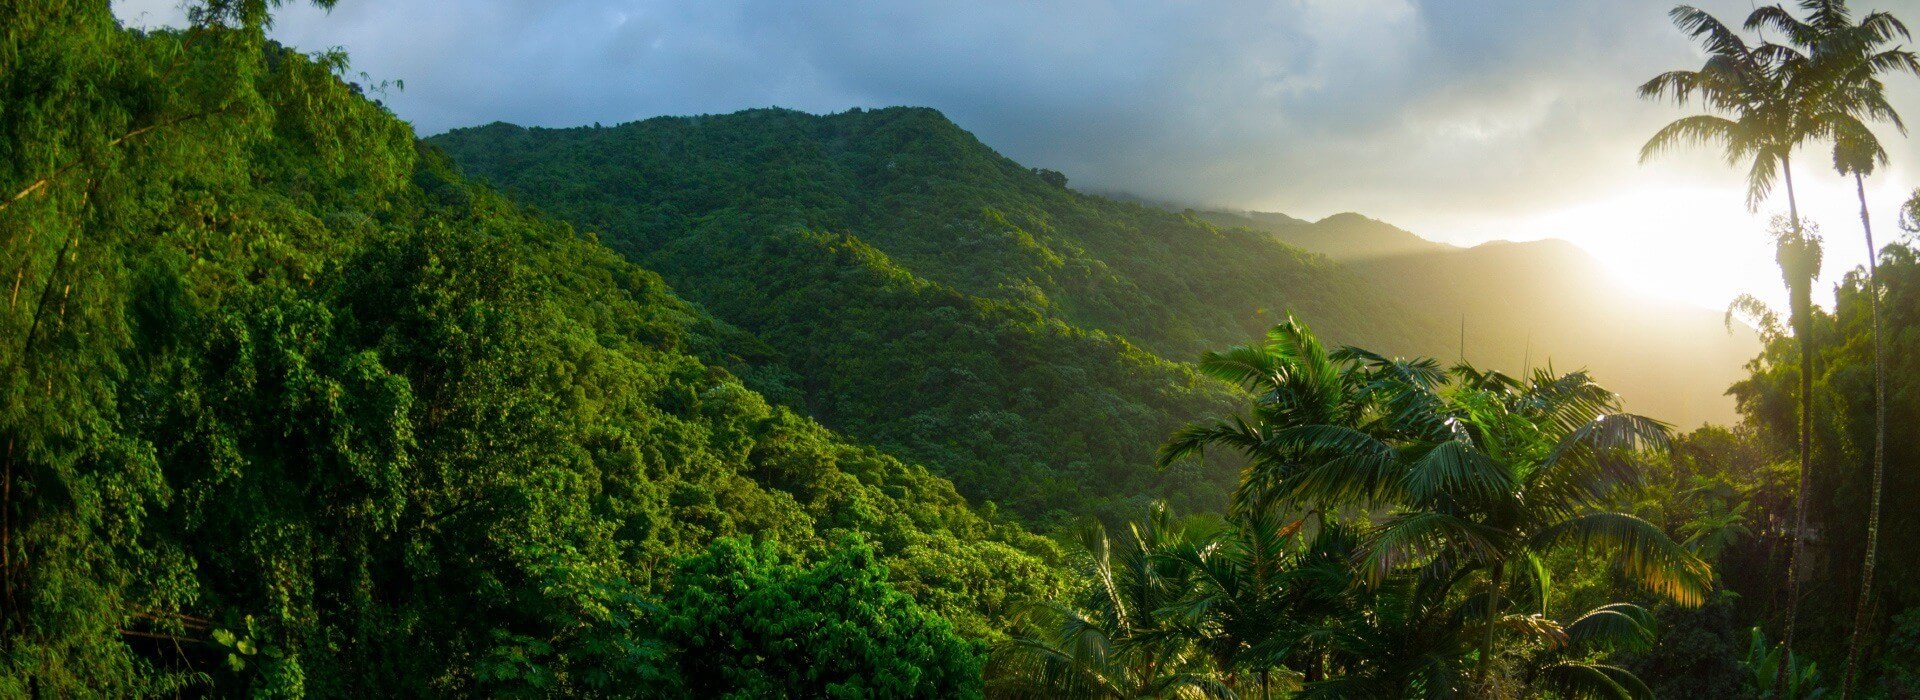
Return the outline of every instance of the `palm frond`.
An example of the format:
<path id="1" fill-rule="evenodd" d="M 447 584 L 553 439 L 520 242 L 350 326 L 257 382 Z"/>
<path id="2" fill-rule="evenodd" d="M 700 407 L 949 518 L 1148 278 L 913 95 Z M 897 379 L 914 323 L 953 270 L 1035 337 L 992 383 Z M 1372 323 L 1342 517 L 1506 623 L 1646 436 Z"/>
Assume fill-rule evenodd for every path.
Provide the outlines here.
<path id="1" fill-rule="evenodd" d="M 1269 440 L 1256 425 L 1250 424 L 1242 416 L 1234 416 L 1229 419 L 1208 424 L 1191 424 L 1183 427 L 1158 449 L 1155 465 L 1165 468 L 1183 459 L 1203 457 L 1208 447 L 1217 445 L 1231 448 L 1251 457 L 1258 456 Z"/>
<path id="2" fill-rule="evenodd" d="M 1553 690 L 1568 698 L 1607 700 L 1651 700 L 1654 696 L 1651 689 L 1630 672 L 1620 667 L 1586 662 L 1566 661 L 1547 666 L 1537 672 L 1536 686 Z"/>
<path id="3" fill-rule="evenodd" d="M 1613 650 L 1643 651 L 1651 648 L 1654 642 L 1651 614 L 1642 607 L 1629 603 L 1614 603 L 1591 610 L 1567 626 L 1566 631 L 1570 642 L 1577 646 Z"/>
<path id="4" fill-rule="evenodd" d="M 1563 460 L 1579 456 L 1612 454 L 1624 452 L 1665 451 L 1670 449 L 1672 426 L 1662 421 L 1635 414 L 1620 413 L 1598 416 L 1563 436 L 1557 443 L 1543 464 L 1543 468 L 1550 468 Z"/>
<path id="5" fill-rule="evenodd" d="M 1121 696 L 1125 671 L 1114 662 L 1114 650 L 1110 640 L 1097 622 L 1068 607 L 1050 602 L 1027 605 L 1018 614 L 1022 621 L 1030 622 L 1042 631 L 1043 637 L 1013 639 L 994 645 L 986 669 L 987 683 L 996 696 L 1023 698 L 1108 698 Z"/>
<path id="6" fill-rule="evenodd" d="M 1270 480 L 1289 499 L 1309 501 L 1327 505 L 1357 504 L 1366 505 L 1395 500 L 1403 481 L 1398 456 L 1393 453 L 1357 453 L 1346 454 L 1302 467 L 1283 478 Z"/>
<path id="7" fill-rule="evenodd" d="M 1795 43 L 1806 45 L 1816 41 L 1819 33 L 1815 27 L 1801 20 L 1783 7 L 1776 5 L 1758 7 L 1748 15 L 1744 25 L 1745 29 L 1753 32 L 1776 31 Z"/>
<path id="8" fill-rule="evenodd" d="M 1729 118 L 1713 115 L 1692 115 L 1675 120 L 1658 130 L 1641 148 L 1639 158 L 1644 163 L 1665 152 L 1683 147 L 1693 147 L 1736 143 L 1746 138 L 1737 122 Z"/>
<path id="9" fill-rule="evenodd" d="M 1203 354 L 1198 365 L 1201 372 L 1215 378 L 1251 389 L 1272 388 L 1280 383 L 1279 375 L 1283 370 L 1279 358 L 1270 353 L 1263 347 L 1237 345 L 1222 351 L 1209 351 Z"/>
<path id="10" fill-rule="evenodd" d="M 1612 557 L 1615 565 L 1620 571 L 1649 590 L 1678 604 L 1691 607 L 1702 604 L 1711 588 L 1712 572 L 1707 564 L 1685 548 L 1674 542 L 1657 526 L 1632 515 L 1614 512 L 1592 512 L 1569 518 L 1541 530 L 1530 538 L 1529 548 L 1543 552 L 1561 544 L 1575 546 L 1590 553 L 1604 553 Z"/>
<path id="11" fill-rule="evenodd" d="M 1710 53 L 1725 55 L 1742 55 L 1748 52 L 1747 44 L 1737 32 L 1709 13 L 1691 6 L 1679 5 L 1669 12 L 1670 19 L 1681 31 L 1698 40 Z"/>
<path id="12" fill-rule="evenodd" d="M 1440 558 L 1449 557 L 1472 562 L 1492 561 L 1498 555 L 1501 533 L 1463 518 L 1436 512 L 1416 512 L 1392 517 L 1368 533 L 1363 540 L 1359 564 L 1363 578 L 1370 586 L 1377 586 L 1396 571 L 1421 566 Z"/>
<path id="13" fill-rule="evenodd" d="M 1864 38 L 1874 43 L 1883 43 L 1895 40 L 1910 41 L 1912 38 L 1906 26 L 1898 19 L 1887 11 L 1875 11 L 1863 18 L 1856 26 Z"/>
<path id="14" fill-rule="evenodd" d="M 1496 624 L 1498 628 L 1543 643 L 1550 650 L 1558 650 L 1566 647 L 1570 641 L 1569 632 L 1556 621 L 1541 614 L 1507 614 L 1500 617 Z M 1481 629 L 1484 629 L 1484 617 L 1481 617 Z"/>
<path id="15" fill-rule="evenodd" d="M 1511 491 L 1516 484 L 1513 476 L 1500 464 L 1469 444 L 1461 441 L 1447 441 L 1432 446 L 1413 461 L 1401 475 L 1403 489 L 1417 502 L 1434 502 L 1442 498 L 1465 497 L 1488 499 Z"/>
<path id="16" fill-rule="evenodd" d="M 1753 158 L 1748 170 L 1747 180 L 1748 186 L 1745 203 L 1749 211 L 1757 211 L 1780 178 L 1783 167 L 1776 152 L 1785 152 L 1781 149 L 1762 149 L 1756 148 L 1757 156 Z M 1729 164 L 1735 162 L 1743 155 L 1729 148 L 1728 155 Z"/>

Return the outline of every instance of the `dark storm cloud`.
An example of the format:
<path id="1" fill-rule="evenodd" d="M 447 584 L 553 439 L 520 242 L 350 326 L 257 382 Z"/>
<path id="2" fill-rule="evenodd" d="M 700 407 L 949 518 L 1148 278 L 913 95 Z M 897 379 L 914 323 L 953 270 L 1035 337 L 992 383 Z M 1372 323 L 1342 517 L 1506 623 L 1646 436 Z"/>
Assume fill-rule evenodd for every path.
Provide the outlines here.
<path id="1" fill-rule="evenodd" d="M 1665 20 L 1669 0 L 1427 0 L 1284 0 L 1277 2 L 1131 2 L 1079 0 L 1044 2 L 801 2 L 762 0 L 669 3 L 646 0 L 342 0 L 331 13 L 296 7 L 282 12 L 276 36 L 303 49 L 346 48 L 359 71 L 407 83 L 387 101 L 425 133 L 493 121 L 558 126 L 776 105 L 818 112 L 902 104 L 934 106 L 1018 161 L 1065 170 L 1081 185 L 1201 203 L 1278 208 L 1311 215 L 1352 208 L 1421 225 L 1568 203 L 1636 176 L 1635 148 L 1673 109 L 1636 101 L 1631 89 L 1654 72 L 1695 61 L 1693 50 Z M 1752 7 L 1744 0 L 1700 3 L 1732 19 Z M 124 17 L 172 0 L 136 0 L 119 4 Z"/>

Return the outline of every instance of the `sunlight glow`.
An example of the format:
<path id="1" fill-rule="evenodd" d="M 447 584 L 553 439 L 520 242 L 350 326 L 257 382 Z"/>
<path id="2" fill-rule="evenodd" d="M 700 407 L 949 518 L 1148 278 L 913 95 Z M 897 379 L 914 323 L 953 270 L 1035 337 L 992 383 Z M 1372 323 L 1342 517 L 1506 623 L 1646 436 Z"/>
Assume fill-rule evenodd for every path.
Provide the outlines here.
<path id="1" fill-rule="evenodd" d="M 1778 308 L 1784 306 L 1785 295 L 1766 230 L 1768 218 L 1787 209 L 1782 194 L 1757 213 L 1746 212 L 1743 192 L 1736 186 L 1703 186 L 1676 179 L 1653 182 L 1639 189 L 1626 189 L 1533 214 L 1472 222 L 1474 233 L 1441 233 L 1435 237 L 1464 246 L 1495 239 L 1526 240 L 1550 237 L 1564 238 L 1596 256 L 1625 286 L 1648 295 L 1723 311 L 1736 296 L 1747 292 Z M 1815 296 L 1815 303 L 1830 307 L 1833 287 L 1850 270 L 1863 264 L 1866 258 L 1858 217 L 1858 203 L 1850 181 L 1822 175 L 1798 186 L 1802 216 L 1820 225 L 1826 241 L 1826 260 Z M 1868 186 L 1877 243 L 1883 246 L 1906 235 L 1897 228 L 1897 213 L 1907 194 L 1887 176 Z"/>

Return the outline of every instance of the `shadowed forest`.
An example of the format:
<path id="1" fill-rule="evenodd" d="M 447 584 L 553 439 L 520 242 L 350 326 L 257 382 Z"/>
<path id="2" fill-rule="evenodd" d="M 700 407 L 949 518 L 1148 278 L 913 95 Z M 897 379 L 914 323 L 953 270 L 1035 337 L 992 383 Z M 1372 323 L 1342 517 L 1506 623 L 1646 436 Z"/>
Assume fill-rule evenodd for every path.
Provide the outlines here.
<path id="1" fill-rule="evenodd" d="M 1290 698 L 1920 698 L 1920 268 L 1920 190 L 1894 222 L 1871 219 L 1867 185 L 1905 133 L 1885 86 L 1920 76 L 1901 17 L 1815 0 L 1723 18 L 1683 5 L 1668 17 L 1704 59 L 1620 90 L 1672 112 L 1638 157 L 1698 150 L 1724 157 L 1754 211 L 1770 212 L 1785 308 L 1746 295 L 1724 313 L 1634 294 L 1573 244 L 1552 240 L 1455 248 L 1353 212 L 1319 219 L 1085 193 L 1060 172 L 1015 163 L 933 108 L 744 111 L 562 129 L 486 123 L 422 138 L 337 51 L 305 53 L 269 39 L 277 1 L 194 0 L 180 28 L 132 29 L 96 0 L 30 0 L 0 7 L 0 696 Z M 1842 180 L 1859 197 L 1860 221 L 1803 218 L 1793 178 Z M 1827 307 L 1817 283 L 1827 249 L 1864 245 L 1869 263 L 1842 276 Z"/>

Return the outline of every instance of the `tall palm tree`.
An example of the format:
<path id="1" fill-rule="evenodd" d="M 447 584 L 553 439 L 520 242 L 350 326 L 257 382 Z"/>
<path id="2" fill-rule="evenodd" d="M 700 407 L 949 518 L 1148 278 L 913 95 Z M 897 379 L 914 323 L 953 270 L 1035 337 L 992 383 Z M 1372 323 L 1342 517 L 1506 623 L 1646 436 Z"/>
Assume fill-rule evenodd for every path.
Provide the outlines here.
<path id="1" fill-rule="evenodd" d="M 1776 236 L 1780 263 L 1791 294 L 1790 317 L 1803 321 L 1811 318 L 1811 295 L 1794 292 L 1802 285 L 1810 288 L 1812 277 L 1800 281 L 1795 275 L 1818 269 L 1816 254 L 1810 267 L 1804 255 L 1810 249 L 1798 210 L 1791 169 L 1791 153 L 1805 141 L 1831 134 L 1831 124 L 1821 120 L 1820 101 L 1808 98 L 1822 87 L 1809 61 L 1796 61 L 1790 48 L 1765 42 L 1753 46 L 1726 24 L 1700 9 L 1682 5 L 1669 12 L 1678 29 L 1702 43 L 1709 57 L 1699 70 L 1673 71 L 1656 76 L 1638 89 L 1644 99 L 1670 98 L 1684 107 L 1696 98 L 1710 113 L 1684 117 L 1659 130 L 1640 151 L 1643 162 L 1657 153 L 1683 145 L 1721 145 L 1729 165 L 1749 159 L 1747 207 L 1754 211 L 1779 178 L 1786 186 L 1793 245 Z M 1808 323 L 1794 322 L 1801 375 L 1798 442 L 1799 480 L 1793 541 L 1789 561 L 1785 643 L 1791 648 L 1796 628 L 1806 504 L 1811 457 L 1813 342 Z M 1762 26 L 1766 13 L 1757 10 L 1749 19 L 1749 26 Z"/>
<path id="2" fill-rule="evenodd" d="M 1811 136 L 1797 117 L 1787 83 L 1788 75 L 1779 69 L 1778 55 L 1766 44 L 1752 45 L 1734 29 L 1702 10 L 1682 4 L 1668 13 L 1680 31 L 1700 42 L 1709 55 L 1699 69 L 1664 72 L 1642 84 L 1637 90 L 1642 99 L 1670 99 L 1683 108 L 1697 101 L 1707 112 L 1679 118 L 1658 130 L 1640 150 L 1642 163 L 1664 152 L 1686 146 L 1720 145 L 1729 166 L 1748 161 L 1746 204 L 1750 210 L 1757 209 L 1780 180 L 1786 183 L 1790 215 L 1799 220 L 1790 164 L 1793 150 Z"/>
<path id="3" fill-rule="evenodd" d="M 1891 73 L 1920 74 L 1920 65 L 1912 51 L 1885 46 L 1896 39 L 1912 39 L 1904 24 L 1887 12 L 1872 12 L 1854 23 L 1844 0 L 1802 0 L 1800 6 L 1808 16 L 1803 21 L 1779 5 L 1758 8 L 1749 19 L 1749 28 L 1771 28 L 1785 35 L 1800 53 L 1792 58 L 1805 61 L 1821 89 L 1809 91 L 1813 106 L 1809 111 L 1827 116 L 1835 169 L 1854 180 L 1867 252 L 1867 280 L 1875 374 L 1875 425 L 1867 544 L 1862 567 L 1860 588 L 1841 696 L 1849 695 L 1868 625 L 1877 555 L 1884 472 L 1885 430 L 1885 394 L 1884 357 L 1880 325 L 1877 255 L 1863 180 L 1887 160 L 1886 152 L 1864 121 L 1885 121 L 1904 134 L 1904 124 L 1886 99 L 1880 75 Z"/>

